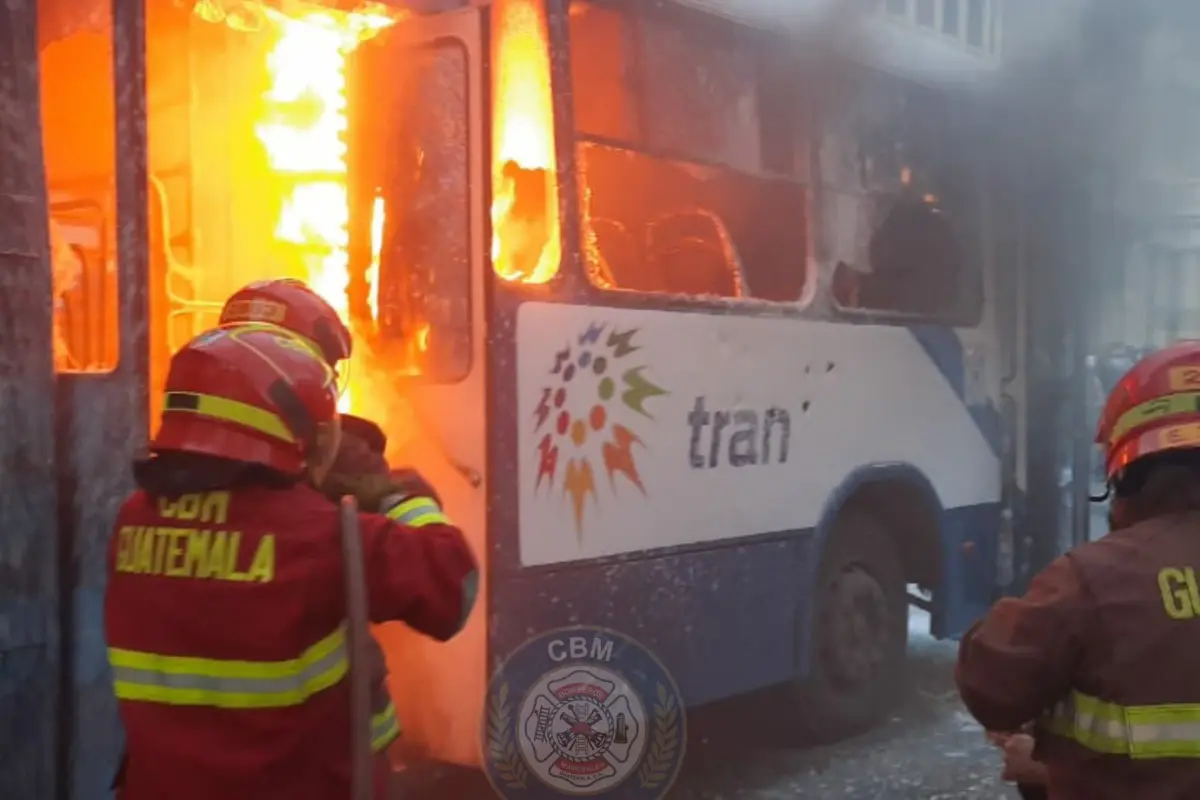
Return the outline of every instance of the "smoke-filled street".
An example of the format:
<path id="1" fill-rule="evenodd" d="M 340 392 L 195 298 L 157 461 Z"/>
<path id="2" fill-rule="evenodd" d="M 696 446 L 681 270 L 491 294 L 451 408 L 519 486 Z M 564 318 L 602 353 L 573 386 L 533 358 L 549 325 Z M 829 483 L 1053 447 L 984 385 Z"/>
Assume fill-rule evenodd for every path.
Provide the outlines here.
<path id="1" fill-rule="evenodd" d="M 935 642 L 927 636 L 927 617 L 914 613 L 910 631 L 910 689 L 905 702 L 885 725 L 856 739 L 825 748 L 785 748 L 764 740 L 738 754 L 727 748 L 704 746 L 704 732 L 697 731 L 698 742 L 691 742 L 685 774 L 671 797 L 715 800 L 726 798 L 761 798 L 765 800 L 800 797 L 905 800 L 1008 798 L 1018 795 L 999 781 L 1000 763 L 998 753 L 985 742 L 980 727 L 960 706 L 951 676 L 957 646 L 951 642 Z"/>
<path id="2" fill-rule="evenodd" d="M 983 733 L 958 702 L 952 678 L 956 644 L 931 640 L 925 632 L 929 626 L 924 614 L 913 613 L 910 630 L 910 688 L 905 702 L 885 725 L 858 738 L 829 747 L 807 748 L 788 746 L 770 732 L 769 718 L 753 703 L 741 703 L 737 708 L 701 712 L 694 716 L 683 773 L 669 797 L 673 800 L 782 800 L 786 798 L 846 798 L 850 800 L 957 800 L 1017 798 L 1016 791 L 999 781 L 1000 761 L 997 752 L 984 741 Z M 481 774 L 453 774 L 434 781 L 427 772 L 416 782 L 398 788 L 397 798 L 436 797 L 448 800 L 482 800 L 493 795 Z"/>

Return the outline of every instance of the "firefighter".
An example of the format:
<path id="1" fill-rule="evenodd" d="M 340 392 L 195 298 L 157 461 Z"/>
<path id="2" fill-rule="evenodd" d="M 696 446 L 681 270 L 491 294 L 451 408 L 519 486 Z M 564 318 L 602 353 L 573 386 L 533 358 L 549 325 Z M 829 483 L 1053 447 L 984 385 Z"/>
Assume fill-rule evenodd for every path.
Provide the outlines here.
<path id="1" fill-rule="evenodd" d="M 120 800 L 242 798 L 346 798 L 350 792 L 350 715 L 344 593 L 338 511 L 319 491 L 339 448 L 336 379 L 326 362 L 302 339 L 272 325 L 218 327 L 185 345 L 171 360 L 161 422 L 148 458 L 135 464 L 136 491 L 119 509 L 110 546 L 105 622 L 116 695 L 125 727 L 128 759 L 118 780 Z M 396 620 L 440 641 L 457 635 L 473 605 L 477 582 L 476 564 L 463 536 L 443 515 L 431 487 L 411 471 L 401 481 L 385 474 L 357 482 L 370 618 L 377 622 Z M 375 762 L 376 797 L 382 798 L 389 769 L 382 754 Z"/>
<path id="2" fill-rule="evenodd" d="M 351 333 L 333 307 L 302 281 L 284 278 L 254 282 L 235 292 L 226 302 L 219 320 L 221 325 L 261 323 L 278 325 L 301 337 L 317 349 L 337 375 L 342 362 L 350 359 L 353 344 Z M 337 458 L 325 483 L 326 494 L 335 502 L 344 494 L 353 494 L 357 484 L 364 479 L 389 475 L 390 471 L 384 457 L 388 439 L 378 425 L 361 417 L 343 414 L 341 418 L 342 438 Z M 370 643 L 372 666 L 372 745 L 378 751 L 386 750 L 400 737 L 401 726 L 387 687 L 388 672 L 384 653 L 373 636 Z M 338 381 L 344 384 L 346 376 L 342 371 Z"/>
<path id="3" fill-rule="evenodd" d="M 341 363 L 352 355 L 352 334 L 332 306 L 304 282 L 294 279 L 274 279 L 251 283 L 236 292 L 226 302 L 219 317 L 221 325 L 254 322 L 277 324 L 303 337 L 319 350 L 343 383 L 347 376 L 339 370 Z M 343 441 L 357 451 L 362 444 L 373 452 L 382 454 L 386 446 L 386 437 L 377 425 L 362 418 L 344 414 L 342 418 Z"/>
<path id="4" fill-rule="evenodd" d="M 1200 342 L 1180 342 L 1143 358 L 1119 381 L 1108 398 L 1095 435 L 1105 454 L 1105 472 L 1111 494 L 1109 535 L 1065 553 L 1033 579 L 1024 597 L 1002 599 L 962 640 L 955 674 L 965 705 L 988 731 L 1017 734 L 1027 722 L 1034 721 L 1034 758 L 1046 765 L 1047 795 L 1055 800 L 1200 798 L 1200 618 Z"/>

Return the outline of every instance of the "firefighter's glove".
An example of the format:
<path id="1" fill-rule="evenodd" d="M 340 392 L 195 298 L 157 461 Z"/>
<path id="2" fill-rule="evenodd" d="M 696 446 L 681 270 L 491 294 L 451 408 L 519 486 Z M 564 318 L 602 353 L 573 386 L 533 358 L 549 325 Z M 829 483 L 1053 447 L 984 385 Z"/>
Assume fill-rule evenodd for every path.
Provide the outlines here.
<path id="1" fill-rule="evenodd" d="M 372 435 L 371 429 L 378 431 L 374 424 L 357 418 L 346 419 L 357 419 L 358 423 L 347 424 L 343 422 L 342 440 L 330 472 L 348 476 L 375 475 L 386 475 L 389 469 L 383 454 L 383 450 L 378 448 L 379 440 Z"/>
<path id="2" fill-rule="evenodd" d="M 383 499 L 393 493 L 394 489 L 387 475 L 373 474 L 353 474 L 330 472 L 320 486 L 321 491 L 332 501 L 337 502 L 344 496 L 351 495 L 357 500 L 359 509 L 365 512 L 377 512 Z"/>
<path id="3" fill-rule="evenodd" d="M 345 495 L 355 496 L 361 510 L 374 513 L 381 513 L 400 502 L 415 497 L 427 497 L 441 505 L 439 497 L 428 482 L 413 470 L 403 469 L 390 472 L 353 475 L 331 471 L 320 488 L 331 499 L 336 500 Z"/>
<path id="4" fill-rule="evenodd" d="M 353 437 L 361 441 L 373 452 L 382 456 L 386 451 L 388 439 L 386 435 L 378 424 L 364 418 L 348 414 L 341 414 L 340 418 L 343 437 Z"/>

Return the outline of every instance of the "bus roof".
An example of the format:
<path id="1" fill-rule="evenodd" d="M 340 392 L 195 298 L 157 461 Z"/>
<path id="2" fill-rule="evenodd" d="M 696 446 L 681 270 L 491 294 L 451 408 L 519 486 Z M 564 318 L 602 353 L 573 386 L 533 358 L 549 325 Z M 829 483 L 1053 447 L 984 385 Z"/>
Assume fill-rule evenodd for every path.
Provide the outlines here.
<path id="1" fill-rule="evenodd" d="M 968 42 L 965 27 L 950 35 L 920 26 L 908 15 L 901 16 L 883 11 L 863 12 L 859 5 L 845 0 L 669 0 L 675 4 L 720 16 L 745 26 L 801 36 L 811 27 L 833 27 L 853 34 L 845 36 L 846 46 L 858 59 L 879 68 L 927 83 L 973 83 L 995 73 L 1000 65 L 1000 20 L 989 18 L 982 22 L 983 44 L 977 45 Z"/>

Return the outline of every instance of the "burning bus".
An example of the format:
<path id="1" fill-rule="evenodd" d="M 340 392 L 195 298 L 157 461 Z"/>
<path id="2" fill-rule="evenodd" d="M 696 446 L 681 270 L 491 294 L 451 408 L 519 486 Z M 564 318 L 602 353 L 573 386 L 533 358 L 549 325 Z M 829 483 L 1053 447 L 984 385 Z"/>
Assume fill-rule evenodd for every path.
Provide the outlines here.
<path id="1" fill-rule="evenodd" d="M 116 761 L 116 719 L 99 623 L 109 520 L 130 485 L 126 467 L 150 430 L 169 353 L 213 323 L 228 294 L 255 278 L 304 278 L 345 316 L 357 340 L 341 407 L 383 424 L 390 462 L 415 465 L 433 481 L 485 567 L 481 603 L 460 638 L 439 646 L 392 625 L 378 627 L 406 740 L 434 758 L 478 766 L 489 677 L 521 642 L 562 625 L 601 625 L 636 636 L 664 661 L 689 705 L 785 683 L 826 737 L 863 729 L 895 698 L 907 633 L 908 583 L 929 589 L 936 635 L 956 635 L 993 599 L 1013 476 L 1016 419 L 999 411 L 1005 350 L 995 342 L 1011 308 L 995 306 L 983 272 L 996 262 L 978 219 L 986 184 L 969 146 L 969 113 L 948 113 L 952 93 L 857 66 L 825 93 L 772 33 L 681 2 L 521 0 L 314 4 L 303 0 L 150 0 L 104 4 L 39 0 L 37 32 L 0 59 L 40 61 L 39 75 L 17 69 L 9 117 L 32 130 L 40 97 L 41 142 L 26 140 L 0 184 L 0 208 L 30 225 L 0 224 L 0 253 L 12 266 L 0 286 L 0 307 L 14 336 L 0 344 L 0 363 L 21 363 L 20 381 L 0 369 L 5 398 L 0 464 L 20 475 L 0 490 L 0 521 L 24 543 L 5 595 L 19 599 L 12 675 L 29 709 L 58 708 L 43 731 L 14 744 L 32 765 L 22 786 L 41 797 L 57 771 L 87 797 Z M 0 30 L 32 31 L 33 1 L 0 7 Z"/>

